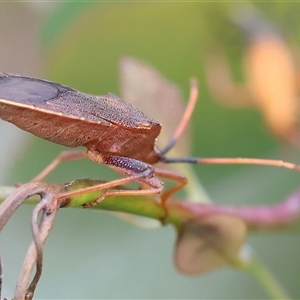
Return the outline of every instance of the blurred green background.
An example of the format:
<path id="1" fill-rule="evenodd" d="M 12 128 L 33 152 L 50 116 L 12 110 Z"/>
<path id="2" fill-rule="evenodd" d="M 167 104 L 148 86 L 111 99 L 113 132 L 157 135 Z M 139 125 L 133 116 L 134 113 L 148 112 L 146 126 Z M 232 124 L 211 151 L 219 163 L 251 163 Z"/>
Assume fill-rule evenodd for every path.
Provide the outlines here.
<path id="1" fill-rule="evenodd" d="M 200 84 L 200 99 L 191 121 L 192 131 L 191 138 L 192 146 L 191 155 L 206 157 L 254 157 L 277 158 L 300 163 L 298 150 L 279 144 L 269 132 L 258 112 L 248 109 L 235 110 L 221 106 L 212 99 L 208 92 L 204 67 L 205 57 L 219 45 L 226 50 L 237 81 L 242 81 L 241 60 L 245 40 L 241 32 L 228 21 L 228 15 L 236 3 L 163 2 L 159 3 L 142 2 L 136 3 L 65 2 L 61 3 L 37 2 L 1 3 L 0 5 L 0 71 L 44 78 L 65 84 L 84 92 L 95 94 L 105 94 L 110 91 L 119 94 L 118 61 L 124 55 L 141 59 L 151 64 L 182 90 L 184 97 L 188 97 L 190 76 L 198 77 Z M 222 270 L 202 277 L 187 278 L 177 273 L 172 264 L 172 256 L 175 233 L 171 227 L 150 230 L 137 228 L 106 213 L 89 210 L 70 209 L 60 211 L 53 231 L 46 245 L 44 273 L 36 293 L 36 298 L 159 298 L 260 299 L 266 297 L 265 291 L 248 274 L 229 269 Z M 298 185 L 299 174 L 284 170 L 249 166 L 197 166 L 195 171 L 214 202 L 225 204 L 266 204 L 275 203 L 287 197 Z M 0 185 L 7 185 L 29 181 L 64 148 L 36 138 L 0 120 Z M 299 298 L 299 260 L 300 241 L 298 233 L 281 233 L 251 235 L 249 243 L 264 263 L 269 267 L 293 298 Z M 1 250 L 4 263 L 4 297 L 11 295 L 30 235 L 29 223 L 32 207 L 24 206 L 18 211 L 1 236 Z M 298 10 L 300 3 L 270 2 L 258 3 L 254 2 L 255 6 L 296 42 L 300 42 Z M 58 183 L 89 177 L 111 179 L 115 173 L 90 161 L 64 163 L 46 179 Z"/>

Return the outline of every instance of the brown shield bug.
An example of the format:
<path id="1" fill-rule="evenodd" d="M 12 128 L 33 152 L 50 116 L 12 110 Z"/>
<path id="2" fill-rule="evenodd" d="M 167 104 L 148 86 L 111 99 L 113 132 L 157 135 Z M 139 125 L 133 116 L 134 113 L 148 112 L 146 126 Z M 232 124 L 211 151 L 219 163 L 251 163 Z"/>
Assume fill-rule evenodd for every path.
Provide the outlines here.
<path id="1" fill-rule="evenodd" d="M 0 118 L 14 124 L 20 128 L 46 140 L 69 147 L 85 146 L 87 151 L 64 151 L 42 172 L 33 180 L 41 180 L 62 161 L 87 157 L 96 162 L 105 164 L 126 176 L 125 178 L 116 180 L 93 187 L 63 195 L 64 198 L 91 190 L 106 189 L 130 182 L 137 181 L 144 183 L 151 188 L 143 190 L 108 190 L 101 198 L 88 206 L 96 204 L 108 196 L 115 195 L 124 195 L 151 194 L 162 193 L 164 183 L 155 176 L 172 179 L 178 182 L 176 186 L 164 192 L 162 196 L 163 202 L 173 193 L 183 187 L 187 181 L 185 177 L 178 173 L 154 167 L 151 165 L 161 161 L 169 162 L 165 155 L 170 150 L 185 127 L 197 99 L 197 84 L 193 81 L 190 100 L 183 119 L 169 144 L 161 151 L 155 147 L 155 141 L 161 130 L 161 125 L 134 107 L 113 94 L 109 94 L 102 96 L 96 96 L 83 93 L 63 85 L 45 80 L 4 73 L 0 73 Z"/>
<path id="2" fill-rule="evenodd" d="M 96 162 L 105 164 L 123 174 L 124 178 L 115 180 L 79 190 L 61 194 L 57 200 L 62 200 L 72 196 L 98 190 L 105 190 L 101 197 L 94 202 L 86 205 L 86 207 L 99 203 L 106 197 L 114 195 L 152 195 L 162 193 L 161 197 L 163 207 L 166 211 L 166 201 L 170 195 L 182 188 L 187 182 L 186 177 L 176 172 L 151 166 L 157 162 L 172 163 L 227 164 L 251 164 L 283 167 L 300 171 L 300 166 L 279 160 L 244 158 L 222 158 L 166 157 L 165 154 L 172 148 L 184 129 L 189 119 L 197 100 L 198 92 L 196 81 L 192 81 L 189 101 L 185 113 L 168 145 L 162 151 L 156 148 L 155 141 L 161 130 L 160 124 L 149 118 L 143 113 L 113 94 L 109 94 L 102 96 L 89 95 L 63 85 L 45 80 L 4 73 L 0 73 L 0 118 L 14 124 L 20 128 L 46 140 L 70 147 L 85 146 L 88 151 L 64 151 L 45 169 L 32 180 L 41 180 L 62 161 L 66 160 L 79 159 L 87 157 Z M 137 190 L 118 190 L 113 188 L 120 185 L 136 181 L 149 185 L 149 189 Z M 163 192 L 164 183 L 156 177 L 167 178 L 176 181 L 177 185 Z"/>

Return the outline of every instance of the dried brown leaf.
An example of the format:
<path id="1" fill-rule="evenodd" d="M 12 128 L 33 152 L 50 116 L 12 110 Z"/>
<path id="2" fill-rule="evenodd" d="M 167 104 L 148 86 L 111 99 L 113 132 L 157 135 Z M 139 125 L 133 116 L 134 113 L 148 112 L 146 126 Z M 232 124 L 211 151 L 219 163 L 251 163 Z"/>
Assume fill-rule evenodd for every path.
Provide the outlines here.
<path id="1" fill-rule="evenodd" d="M 137 107 L 147 115 L 161 123 L 162 129 L 158 139 L 158 146 L 161 148 L 165 147 L 175 131 L 183 115 L 185 108 L 183 97 L 177 87 L 163 76 L 158 71 L 148 64 L 139 60 L 128 57 L 123 57 L 120 62 L 120 70 L 121 92 L 123 98 L 130 103 Z M 189 154 L 189 146 L 190 144 L 188 130 L 186 130 L 176 146 L 176 155 L 180 155 L 183 156 Z"/>

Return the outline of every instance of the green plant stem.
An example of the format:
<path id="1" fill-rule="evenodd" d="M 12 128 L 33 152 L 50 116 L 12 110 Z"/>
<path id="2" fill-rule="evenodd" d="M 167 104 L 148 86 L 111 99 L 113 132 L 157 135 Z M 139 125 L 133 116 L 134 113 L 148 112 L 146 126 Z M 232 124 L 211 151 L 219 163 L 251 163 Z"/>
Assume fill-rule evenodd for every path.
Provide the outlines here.
<path id="1" fill-rule="evenodd" d="M 291 299 L 281 285 L 267 268 L 259 261 L 253 257 L 252 257 L 251 261 L 242 268 L 243 269 L 251 274 L 262 286 L 271 299 Z"/>
<path id="2" fill-rule="evenodd" d="M 173 200 L 168 202 L 168 215 L 164 220 L 165 214 L 165 212 L 159 202 L 153 198 L 144 196 L 116 196 L 107 198 L 102 202 L 91 209 L 114 211 L 119 212 L 123 212 L 159 220 L 163 219 L 165 224 L 173 224 L 178 230 L 181 226 L 186 220 L 199 216 L 197 210 L 193 209 L 193 206 L 189 206 L 187 202 Z M 288 295 L 283 289 L 280 284 L 266 268 L 259 262 L 252 257 L 251 257 L 249 262 L 242 262 L 236 265 L 237 268 L 248 272 L 261 284 L 272 299 L 289 299 Z M 101 196 L 101 191 L 93 192 L 71 197 L 66 204 L 65 207 L 80 207 L 84 204 L 94 201 Z M 98 180 L 85 179 L 74 181 L 64 186 L 64 192 L 72 191 L 100 183 L 102 182 Z M 0 203 L 12 192 L 16 189 L 13 188 L 0 187 Z M 25 201 L 25 203 L 35 204 L 39 202 L 39 197 L 33 197 Z"/>
<path id="3" fill-rule="evenodd" d="M 153 198 L 144 196 L 116 196 L 112 197 L 109 197 L 99 204 L 91 208 L 93 209 L 119 212 L 123 212 L 146 217 L 158 220 L 162 220 L 165 216 L 165 213 L 160 203 Z M 180 204 L 180 201 L 170 201 L 168 205 L 168 215 L 164 222 L 166 224 L 171 223 L 178 229 L 187 218 L 192 218 L 195 214 L 192 209 L 186 208 Z M 64 207 L 81 207 L 86 203 L 94 201 L 101 196 L 101 191 L 93 192 L 71 197 Z M 65 191 L 71 191 L 90 186 L 102 182 L 98 180 L 84 179 L 71 182 L 70 184 L 65 185 Z M 1 187 L 0 190 L 0 204 L 7 196 L 14 191 L 14 188 Z M 39 197 L 32 197 L 24 202 L 26 203 L 36 204 L 39 200 Z"/>
<path id="4" fill-rule="evenodd" d="M 158 220 L 164 219 L 164 224 L 172 223 L 178 229 L 187 218 L 192 218 L 195 214 L 192 209 L 186 208 L 180 204 L 180 201 L 169 201 L 168 206 L 168 215 L 166 218 L 166 214 L 160 202 L 155 199 L 155 197 L 139 196 L 112 196 L 114 197 L 109 197 L 99 204 L 93 207 L 95 209 L 108 210 L 110 211 L 123 212 L 146 217 Z M 94 192 L 72 197 L 67 205 L 69 207 L 77 207 L 95 200 L 100 197 L 102 192 L 96 191 L 98 192 Z M 89 179 L 85 179 L 76 181 L 66 186 L 67 191 L 71 191 L 100 183 L 102 181 Z"/>

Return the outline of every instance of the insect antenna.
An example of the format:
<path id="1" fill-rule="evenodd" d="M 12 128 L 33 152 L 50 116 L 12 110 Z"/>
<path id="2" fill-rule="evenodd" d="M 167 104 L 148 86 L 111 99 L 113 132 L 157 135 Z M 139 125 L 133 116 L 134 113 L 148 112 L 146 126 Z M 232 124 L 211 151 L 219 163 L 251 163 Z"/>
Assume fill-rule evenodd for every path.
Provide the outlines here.
<path id="1" fill-rule="evenodd" d="M 198 84 L 196 79 L 192 78 L 190 84 L 190 94 L 188 103 L 182 118 L 177 128 L 169 142 L 165 148 L 161 152 L 161 161 L 165 163 L 177 163 L 200 164 L 220 164 L 243 165 L 260 165 L 278 167 L 289 169 L 300 172 L 300 165 L 279 160 L 266 159 L 248 158 L 235 157 L 221 158 L 212 158 L 190 157 L 166 157 L 165 155 L 175 144 L 182 133 L 186 127 L 193 111 L 198 98 Z"/>
<path id="2" fill-rule="evenodd" d="M 183 132 L 187 125 L 194 110 L 198 97 L 198 84 L 196 79 L 192 78 L 190 82 L 190 93 L 188 103 L 182 118 L 181 119 L 179 124 L 172 137 L 168 143 L 165 147 L 165 148 L 160 151 L 161 155 L 164 156 L 167 152 L 171 150 Z"/>
<path id="3" fill-rule="evenodd" d="M 202 164 L 214 164 L 221 165 L 219 164 L 228 165 L 226 164 L 235 165 L 258 165 L 265 166 L 280 167 L 300 172 L 300 165 L 279 160 L 268 159 L 250 158 L 235 157 L 221 158 L 208 158 L 202 157 L 204 158 L 194 157 L 168 157 L 164 158 L 163 162 L 168 163 L 179 163 Z"/>

